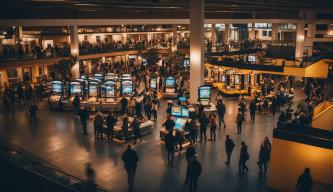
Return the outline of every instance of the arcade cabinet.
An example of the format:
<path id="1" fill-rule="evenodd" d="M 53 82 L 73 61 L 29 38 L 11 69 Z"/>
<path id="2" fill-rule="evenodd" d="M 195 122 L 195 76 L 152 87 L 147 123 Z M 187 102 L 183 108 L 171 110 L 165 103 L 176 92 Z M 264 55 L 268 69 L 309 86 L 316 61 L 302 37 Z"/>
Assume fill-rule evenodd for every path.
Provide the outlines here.
<path id="1" fill-rule="evenodd" d="M 116 80 L 112 79 L 109 79 L 101 85 L 101 98 L 104 98 L 104 102 L 107 103 L 115 102 L 117 97 L 116 86 L 117 83 Z"/>
<path id="2" fill-rule="evenodd" d="M 98 101 L 99 93 L 99 82 L 94 80 L 89 80 L 88 85 L 88 94 L 87 103 L 96 103 Z"/>
<path id="3" fill-rule="evenodd" d="M 186 107 L 182 106 L 181 106 L 175 105 L 177 106 L 172 106 L 171 113 L 171 119 L 173 119 L 175 123 L 175 125 L 174 129 L 176 130 L 180 130 L 182 131 L 184 136 L 187 134 L 184 129 L 185 125 L 189 118 L 189 111 Z M 164 127 L 160 129 L 160 136 L 161 140 L 164 140 L 165 136 L 167 133 L 166 129 Z"/>
<path id="4" fill-rule="evenodd" d="M 216 106 L 212 103 L 211 102 L 211 86 L 209 86 L 203 85 L 198 88 L 198 104 L 200 104 L 204 106 L 204 112 L 215 112 L 216 110 Z"/>
<path id="5" fill-rule="evenodd" d="M 49 102 L 49 109 L 61 109 L 61 102 L 63 98 L 64 91 L 64 87 L 62 82 L 60 81 L 52 81 L 51 84 L 51 95 L 48 100 Z"/>
<path id="6" fill-rule="evenodd" d="M 121 79 L 120 92 L 121 96 L 129 97 L 133 95 L 134 90 L 133 83 L 131 79 L 132 78 L 124 77 Z"/>
<path id="7" fill-rule="evenodd" d="M 167 77 L 165 80 L 165 85 L 163 95 L 162 93 L 163 98 L 177 98 L 178 93 L 176 93 L 176 87 L 177 87 L 176 83 L 176 79 L 172 77 Z"/>
<path id="8" fill-rule="evenodd" d="M 66 110 L 73 110 L 73 102 L 75 95 L 77 95 L 79 96 L 81 101 L 82 101 L 83 91 L 83 87 L 81 82 L 77 81 L 71 81 L 68 87 L 68 96 L 67 100 L 63 101 L 63 109 Z"/>
<path id="9" fill-rule="evenodd" d="M 158 91 L 158 77 L 156 73 L 153 73 L 151 78 L 150 81 L 150 86 L 149 86 L 151 90 L 155 90 Z"/>

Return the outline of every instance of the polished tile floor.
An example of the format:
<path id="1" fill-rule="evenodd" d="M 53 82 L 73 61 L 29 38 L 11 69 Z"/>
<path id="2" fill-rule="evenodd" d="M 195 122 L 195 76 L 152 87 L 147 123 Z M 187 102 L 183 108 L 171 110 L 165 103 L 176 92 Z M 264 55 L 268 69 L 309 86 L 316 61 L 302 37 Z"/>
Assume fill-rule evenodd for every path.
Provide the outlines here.
<path id="1" fill-rule="evenodd" d="M 80 178 L 85 179 L 84 169 L 87 162 L 91 162 L 97 174 L 97 184 L 110 191 L 122 192 L 127 190 L 126 174 L 123 168 L 121 156 L 127 145 L 116 143 L 109 144 L 106 140 L 95 142 L 93 134 L 92 120 L 89 121 L 89 137 L 82 135 L 80 124 L 71 112 L 61 112 L 49 111 L 46 102 L 40 102 L 38 115 L 40 120 L 37 124 L 29 124 L 24 111 L 19 109 L 13 114 L 0 114 L 0 137 L 1 141 L 12 143 L 26 151 L 47 161 L 50 165 Z M 227 109 L 226 117 L 227 129 L 218 129 L 216 142 L 199 143 L 195 146 L 204 170 L 198 182 L 198 191 L 266 191 L 266 177 L 258 178 L 258 168 L 256 163 L 260 145 L 265 136 L 272 137 L 272 132 L 278 118 L 278 114 L 274 117 L 270 114 L 257 113 L 256 122 L 250 123 L 248 115 L 241 135 L 237 134 L 235 120 L 237 108 L 237 100 L 233 98 L 225 98 Z M 152 134 L 145 136 L 143 142 L 134 146 L 139 155 L 140 161 L 138 167 L 135 183 L 135 191 L 164 191 L 168 192 L 179 191 L 187 191 L 183 184 L 186 170 L 185 150 L 182 155 L 176 155 L 175 168 L 167 165 L 165 149 L 159 138 L 159 129 L 165 117 L 166 104 L 163 100 L 158 115 L 158 120 L 154 127 Z M 238 161 L 241 141 L 245 141 L 248 145 L 250 156 L 248 164 L 250 171 L 247 176 L 238 176 Z M 236 144 L 231 164 L 228 168 L 224 163 L 226 159 L 224 145 L 225 134 L 230 134 Z M 301 90 L 296 90 L 296 99 L 302 97 Z"/>

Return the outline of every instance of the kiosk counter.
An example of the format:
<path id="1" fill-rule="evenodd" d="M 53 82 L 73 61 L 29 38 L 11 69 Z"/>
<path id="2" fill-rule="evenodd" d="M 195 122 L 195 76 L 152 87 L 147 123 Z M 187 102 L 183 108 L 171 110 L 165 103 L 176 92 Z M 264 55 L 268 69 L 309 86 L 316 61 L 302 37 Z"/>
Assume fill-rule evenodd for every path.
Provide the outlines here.
<path id="1" fill-rule="evenodd" d="M 113 110 L 116 111 L 120 110 L 120 104 L 118 100 L 117 102 L 117 84 L 116 80 L 115 80 L 109 79 L 111 80 L 106 80 L 101 86 L 101 92 L 100 97 L 102 110 L 105 111 Z"/>
<path id="2" fill-rule="evenodd" d="M 146 135 L 151 133 L 152 129 L 152 126 L 155 124 L 150 120 L 148 120 L 141 123 L 140 128 L 141 135 Z M 118 122 L 117 123 L 114 127 L 114 131 L 115 137 L 119 139 L 124 140 L 124 133 L 122 129 L 122 121 L 123 117 L 119 117 L 121 118 L 118 118 Z M 128 129 L 128 138 L 134 138 L 134 132 L 132 128 L 130 126 L 134 119 L 133 117 L 127 117 L 129 118 Z"/>
<path id="3" fill-rule="evenodd" d="M 82 82 L 76 81 L 71 81 L 68 87 L 68 98 L 65 100 L 63 100 L 63 109 L 66 110 L 73 110 L 73 102 L 75 95 L 78 95 L 81 101 L 82 101 L 83 93 L 83 87 L 81 83 Z"/>
<path id="4" fill-rule="evenodd" d="M 176 105 L 178 106 L 173 106 L 171 110 L 171 119 L 173 119 L 175 123 L 174 131 L 177 130 L 179 130 L 183 132 L 183 135 L 189 134 L 184 130 L 185 125 L 187 122 L 189 118 L 190 113 L 188 109 L 187 108 L 183 106 L 180 106 Z M 165 138 L 166 133 L 167 135 L 167 131 L 164 127 L 160 129 L 160 136 L 161 140 L 164 140 Z"/>
<path id="5" fill-rule="evenodd" d="M 52 81 L 51 84 L 51 94 L 48 100 L 49 102 L 49 109 L 60 109 L 62 108 L 61 101 L 63 100 L 64 90 L 64 86 L 62 82 L 60 81 Z"/>

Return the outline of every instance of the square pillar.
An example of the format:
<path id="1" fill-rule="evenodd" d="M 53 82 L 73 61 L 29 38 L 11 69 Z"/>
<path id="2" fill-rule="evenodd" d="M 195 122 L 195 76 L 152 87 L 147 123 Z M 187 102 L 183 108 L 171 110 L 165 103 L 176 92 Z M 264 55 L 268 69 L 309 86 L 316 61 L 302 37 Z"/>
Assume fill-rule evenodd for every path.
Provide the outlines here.
<path id="1" fill-rule="evenodd" d="M 216 45 L 216 25 L 214 24 L 212 24 L 211 33 L 211 40 L 213 44 L 213 47 L 217 46 Z"/>
<path id="2" fill-rule="evenodd" d="M 70 26 L 70 43 L 71 55 L 74 56 L 79 56 L 79 47 L 78 30 L 78 26 L 76 25 L 72 26 Z"/>
<path id="3" fill-rule="evenodd" d="M 304 45 L 304 23 L 305 22 L 301 21 L 297 23 L 296 36 L 296 44 L 295 55 L 295 59 L 302 59 L 303 55 Z"/>
<path id="4" fill-rule="evenodd" d="M 190 63 L 191 61 L 190 68 L 190 103 L 197 103 L 198 94 L 197 91 L 198 87 L 203 84 L 204 72 L 204 12 L 204 0 L 190 0 L 190 34 L 191 32 L 190 39 Z"/>
<path id="5" fill-rule="evenodd" d="M 173 42 L 172 40 L 173 44 L 172 47 L 172 51 L 176 51 L 177 49 L 178 36 L 177 33 L 177 25 L 173 25 L 172 28 L 172 34 Z"/>
<path id="6" fill-rule="evenodd" d="M 272 37 L 272 41 L 277 41 L 278 40 L 278 36 L 277 25 L 276 23 L 272 23 L 272 33 L 271 33 L 272 35 L 271 39 Z"/>
<path id="7" fill-rule="evenodd" d="M 255 23 L 251 23 L 251 30 L 249 32 L 249 39 L 251 40 L 255 40 Z"/>
<path id="8" fill-rule="evenodd" d="M 224 36 L 224 44 L 228 44 L 229 42 L 229 24 L 226 23 L 225 25 Z"/>

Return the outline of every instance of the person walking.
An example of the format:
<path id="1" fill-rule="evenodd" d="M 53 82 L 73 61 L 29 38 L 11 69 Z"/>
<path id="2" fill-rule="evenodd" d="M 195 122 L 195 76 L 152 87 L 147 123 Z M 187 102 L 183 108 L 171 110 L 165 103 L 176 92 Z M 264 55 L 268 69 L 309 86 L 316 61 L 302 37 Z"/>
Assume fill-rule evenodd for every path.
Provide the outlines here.
<path id="1" fill-rule="evenodd" d="M 215 141 L 216 139 L 216 131 L 217 125 L 216 120 L 216 116 L 213 112 L 213 114 L 211 114 L 210 119 L 210 137 L 211 137 L 209 141 Z"/>
<path id="2" fill-rule="evenodd" d="M 127 149 L 125 151 L 122 156 L 122 160 L 124 163 L 124 167 L 127 173 L 127 179 L 129 188 L 129 192 L 132 192 L 134 189 L 134 181 L 137 167 L 137 163 L 139 160 L 139 158 L 136 152 L 131 147 L 131 145 L 128 145 Z"/>
<path id="3" fill-rule="evenodd" d="M 194 145 L 190 144 L 191 145 L 187 148 L 185 156 L 186 156 L 187 165 L 186 176 L 185 180 L 185 184 L 188 184 L 189 172 L 189 166 L 191 161 L 195 155 L 196 153 L 196 149 L 195 151 Z"/>
<path id="4" fill-rule="evenodd" d="M 226 112 L 226 108 L 225 103 L 224 105 L 222 98 L 221 100 L 217 100 L 217 110 L 219 121 L 219 128 L 221 128 L 221 124 L 223 123 L 224 124 L 224 128 L 226 128 L 226 124 L 224 120 L 225 112 Z"/>
<path id="5" fill-rule="evenodd" d="M 267 148 L 262 144 L 260 147 L 259 155 L 257 165 L 258 163 L 259 169 L 259 174 L 260 176 L 264 174 L 265 175 L 266 175 L 267 169 L 267 163 L 269 159 L 269 153 Z M 264 170 L 263 172 L 263 168 L 264 166 Z"/>
<path id="6" fill-rule="evenodd" d="M 29 107 L 30 119 L 30 120 L 34 121 L 38 120 L 37 115 L 38 108 L 34 101 L 33 100 Z"/>
<path id="7" fill-rule="evenodd" d="M 310 169 L 309 168 L 305 168 L 304 171 L 299 177 L 297 181 L 296 188 L 295 188 L 297 192 L 311 192 L 313 188 L 313 180 L 310 173 Z"/>
<path id="8" fill-rule="evenodd" d="M 78 115 L 78 113 L 80 109 L 80 99 L 78 95 L 79 94 L 76 94 L 73 100 L 74 115 L 76 118 Z"/>
<path id="9" fill-rule="evenodd" d="M 81 107 L 81 108 L 78 115 L 79 115 L 81 124 L 82 125 L 83 133 L 84 135 L 88 135 L 87 130 L 87 121 L 89 117 L 89 112 L 83 107 Z"/>
<path id="10" fill-rule="evenodd" d="M 240 174 L 244 174 L 246 171 L 246 174 L 249 170 L 246 164 L 246 163 L 249 159 L 250 158 L 247 150 L 247 146 L 244 141 L 243 143 L 242 141 L 241 146 L 241 148 L 239 162 L 239 172 Z"/>
<path id="11" fill-rule="evenodd" d="M 225 164 L 229 165 L 230 163 L 231 156 L 234 148 L 235 146 L 234 142 L 233 141 L 230 137 L 229 135 L 226 135 L 225 145 L 227 157 L 227 162 L 226 160 Z"/>
<path id="12" fill-rule="evenodd" d="M 125 114 L 127 110 L 128 103 L 128 99 L 125 99 L 127 98 L 123 96 L 121 100 L 120 99 L 121 106 L 121 110 L 122 114 Z"/>
<path id="13" fill-rule="evenodd" d="M 99 111 L 98 111 L 94 119 L 94 128 L 95 138 L 99 139 L 103 139 L 103 132 L 104 118 L 101 112 Z"/>
<path id="14" fill-rule="evenodd" d="M 125 143 L 129 142 L 128 141 L 128 126 L 129 120 L 127 115 L 126 112 L 123 118 L 122 125 L 123 136 L 124 134 Z"/>
<path id="15" fill-rule="evenodd" d="M 202 142 L 204 136 L 205 143 L 207 139 L 206 132 L 206 131 L 209 121 L 205 114 L 203 112 L 199 120 L 200 124 L 200 142 Z"/>
<path id="16" fill-rule="evenodd" d="M 201 163 L 197 160 L 197 156 L 194 156 L 190 162 L 188 172 L 189 172 L 188 174 L 189 188 L 189 192 L 196 192 L 197 188 L 197 186 L 198 180 L 202 172 L 202 168 Z"/>
<path id="17" fill-rule="evenodd" d="M 132 129 L 133 127 L 134 137 L 135 140 L 134 143 L 135 144 L 137 143 L 137 139 L 139 138 L 141 143 L 142 141 L 141 132 L 140 128 L 141 122 L 137 117 L 138 116 L 134 115 L 134 119 L 131 125 Z"/>
<path id="18" fill-rule="evenodd" d="M 169 130 L 165 137 L 165 146 L 167 151 L 168 165 L 174 166 L 173 162 L 174 158 L 174 153 L 176 145 L 176 141 L 173 135 L 173 131 L 171 130 Z"/>
<path id="19" fill-rule="evenodd" d="M 177 150 L 179 145 L 179 152 L 180 154 L 183 148 L 183 144 L 185 141 L 184 136 L 180 130 L 178 130 L 180 129 L 176 130 L 175 138 L 176 142 L 176 146 Z"/>
<path id="20" fill-rule="evenodd" d="M 158 104 L 158 100 L 159 99 L 155 98 L 152 100 L 152 107 L 151 112 L 153 116 L 155 123 L 157 120 L 157 116 Z"/>
<path id="21" fill-rule="evenodd" d="M 255 100 L 252 100 L 249 107 L 251 121 L 254 122 L 255 120 L 255 115 L 257 107 L 256 106 Z"/>
<path id="22" fill-rule="evenodd" d="M 171 115 L 168 114 L 167 117 L 166 121 L 162 124 L 162 127 L 163 125 L 168 133 L 171 129 L 173 131 L 175 124 L 174 120 L 172 118 L 171 120 Z"/>
<path id="23" fill-rule="evenodd" d="M 112 112 L 109 112 L 108 116 L 106 117 L 107 133 L 108 141 L 111 142 L 109 141 L 113 142 L 114 134 L 114 127 L 117 122 L 117 117 L 116 119 L 114 112 L 112 115 Z"/>
<path id="24" fill-rule="evenodd" d="M 237 130 L 238 132 L 236 133 L 241 134 L 242 128 L 242 124 L 244 120 L 244 116 L 242 115 L 241 111 L 238 111 L 238 113 L 236 117 Z"/>

